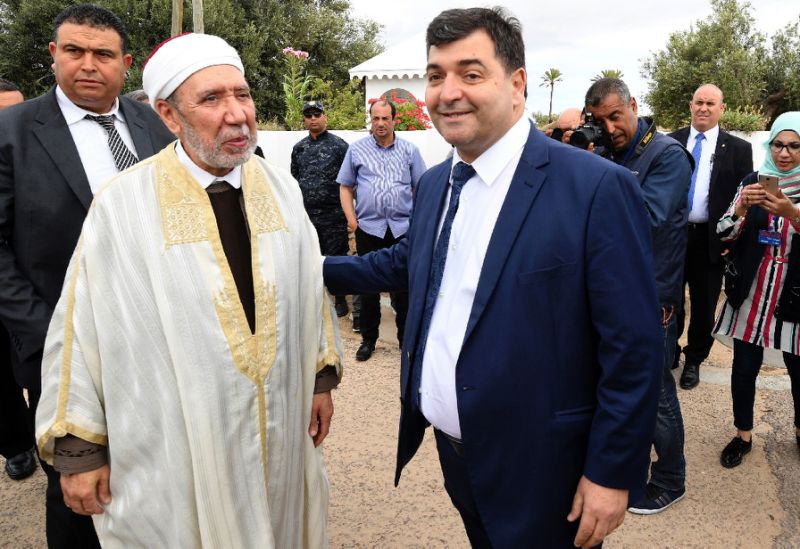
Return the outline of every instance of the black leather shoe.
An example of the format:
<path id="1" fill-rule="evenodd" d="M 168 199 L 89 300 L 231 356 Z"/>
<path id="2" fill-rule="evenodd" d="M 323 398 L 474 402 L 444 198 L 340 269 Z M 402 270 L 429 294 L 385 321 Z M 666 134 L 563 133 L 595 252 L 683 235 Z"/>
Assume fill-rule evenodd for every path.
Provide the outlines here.
<path id="1" fill-rule="evenodd" d="M 374 341 L 364 340 L 358 349 L 356 353 L 356 361 L 365 361 L 369 359 L 372 355 L 375 349 L 376 342 Z"/>
<path id="2" fill-rule="evenodd" d="M 9 477 L 14 480 L 22 480 L 32 475 L 37 468 L 36 455 L 33 448 L 27 451 L 12 457 L 6 461 L 5 470 Z"/>
<path id="3" fill-rule="evenodd" d="M 721 454 L 720 461 L 723 467 L 728 468 L 733 468 L 741 464 L 744 455 L 750 452 L 752 447 L 752 440 L 746 442 L 738 436 L 733 438 L 723 450 Z"/>
<path id="4" fill-rule="evenodd" d="M 337 300 L 335 304 L 335 310 L 338 317 L 342 317 L 346 316 L 349 312 L 348 303 L 343 299 L 341 300 Z"/>
<path id="5" fill-rule="evenodd" d="M 689 390 L 695 388 L 699 383 L 699 364 L 697 364 L 686 362 L 679 381 L 679 384 L 682 389 Z"/>

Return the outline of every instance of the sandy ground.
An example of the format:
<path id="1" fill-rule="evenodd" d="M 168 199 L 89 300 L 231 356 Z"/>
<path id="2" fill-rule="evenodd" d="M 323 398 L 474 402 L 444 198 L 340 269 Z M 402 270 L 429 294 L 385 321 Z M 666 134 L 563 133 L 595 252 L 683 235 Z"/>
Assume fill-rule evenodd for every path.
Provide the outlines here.
<path id="1" fill-rule="evenodd" d="M 628 514 L 624 524 L 604 545 L 609 548 L 800 548 L 800 456 L 793 436 L 791 398 L 784 369 L 764 368 L 756 403 L 755 446 L 742 466 L 728 471 L 719 465 L 719 452 L 733 435 L 728 384 L 730 351 L 716 343 L 709 360 L 701 368 L 701 385 L 692 391 L 678 390 L 686 427 L 687 497 L 662 514 L 644 517 Z M 335 392 L 335 413 L 332 431 L 324 446 L 331 488 L 329 530 L 330 547 L 380 547 L 385 548 L 448 547 L 459 548 L 468 546 L 461 524 L 443 488 L 434 444 L 430 435 L 404 474 L 399 489 L 393 486 L 395 449 L 399 409 L 399 355 L 389 310 L 374 358 L 360 364 L 353 359 L 361 337 L 351 332 L 349 319 L 340 319 L 347 360 L 343 385 Z M 39 471 L 35 476 L 17 483 L 0 474 L 0 548 L 45 547 L 43 523 L 44 475 Z"/>

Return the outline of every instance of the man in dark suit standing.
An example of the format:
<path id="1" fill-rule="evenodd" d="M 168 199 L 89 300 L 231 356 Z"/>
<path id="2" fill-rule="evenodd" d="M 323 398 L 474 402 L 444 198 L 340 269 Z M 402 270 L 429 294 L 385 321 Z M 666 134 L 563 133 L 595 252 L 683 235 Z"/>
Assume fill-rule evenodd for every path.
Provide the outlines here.
<path id="1" fill-rule="evenodd" d="M 724 263 L 721 257 L 723 246 L 716 233 L 716 225 L 730 204 L 742 179 L 754 170 L 751 144 L 724 131 L 718 125 L 720 117 L 725 108 L 722 91 L 714 84 L 703 84 L 696 90 L 689 105 L 691 113 L 691 125 L 668 134 L 685 146 L 696 159 L 689 195 L 690 208 L 688 241 L 684 272 L 684 287 L 688 284 L 691 309 L 686 345 L 683 349 L 685 364 L 679 382 L 682 389 L 690 390 L 699 384 L 699 365 L 707 358 L 713 343 L 712 329 L 723 276 Z M 682 334 L 685 321 L 684 306 L 682 302 L 678 320 L 678 338 Z M 674 362 L 677 366 L 679 351 Z"/>
<path id="2" fill-rule="evenodd" d="M 0 454 L 6 458 L 5 473 L 14 480 L 21 480 L 33 474 L 37 468 L 33 433 L 30 429 L 28 418 L 28 406 L 21 388 L 14 378 L 10 362 L 10 344 L 7 331 L 0 325 Z M 0 78 L 0 110 L 4 109 L 23 102 L 24 98 L 16 85 L 6 79 Z"/>
<path id="3" fill-rule="evenodd" d="M 394 247 L 356 258 L 327 257 L 323 274 L 332 293 L 409 289 L 410 303 L 401 358 L 401 413 L 396 480 L 421 443 L 427 426 L 433 424 L 446 489 L 462 518 L 474 547 L 592 547 L 622 523 L 629 500 L 641 497 L 645 483 L 660 380 L 660 336 L 648 222 L 638 183 L 627 170 L 588 153 L 552 140 L 534 128 L 524 113 L 526 76 L 521 24 L 502 9 L 448 9 L 428 26 L 427 105 L 436 129 L 455 147 L 453 158 L 429 170 L 419 181 L 409 235 Z"/>
<path id="4" fill-rule="evenodd" d="M 151 108 L 119 96 L 132 58 L 126 29 L 118 17 L 106 9 L 86 4 L 67 7 L 56 19 L 54 41 L 49 44 L 57 86 L 40 97 L 0 112 L 0 309 L 0 319 L 10 334 L 14 372 L 17 382 L 28 389 L 31 412 L 31 430 L 41 389 L 40 377 L 42 350 L 52 311 L 60 295 L 66 269 L 94 194 L 120 170 L 156 153 L 174 139 Z M 98 547 L 91 519 L 72 513 L 64 504 L 57 471 L 43 464 L 48 480 L 46 511 L 48 546 L 53 547 Z"/>

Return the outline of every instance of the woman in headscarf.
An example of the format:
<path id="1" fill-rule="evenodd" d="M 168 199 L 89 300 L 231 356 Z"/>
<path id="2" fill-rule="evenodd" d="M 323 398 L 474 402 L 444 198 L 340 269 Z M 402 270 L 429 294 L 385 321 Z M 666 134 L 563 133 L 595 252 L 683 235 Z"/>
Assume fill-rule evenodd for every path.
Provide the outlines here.
<path id="1" fill-rule="evenodd" d="M 761 168 L 743 180 L 731 205 L 717 225 L 717 231 L 732 250 L 726 257 L 725 288 L 727 300 L 714 329 L 715 335 L 723 341 L 733 339 L 733 361 L 731 377 L 734 423 L 738 433 L 721 452 L 721 464 L 728 469 L 739 465 L 752 446 L 753 411 L 756 381 L 764 356 L 764 349 L 780 350 L 790 377 L 794 407 L 794 424 L 798 447 L 800 439 L 800 206 L 800 112 L 787 112 L 776 118 L 765 146 L 767 157 Z M 777 177 L 777 189 L 773 190 L 763 176 Z"/>

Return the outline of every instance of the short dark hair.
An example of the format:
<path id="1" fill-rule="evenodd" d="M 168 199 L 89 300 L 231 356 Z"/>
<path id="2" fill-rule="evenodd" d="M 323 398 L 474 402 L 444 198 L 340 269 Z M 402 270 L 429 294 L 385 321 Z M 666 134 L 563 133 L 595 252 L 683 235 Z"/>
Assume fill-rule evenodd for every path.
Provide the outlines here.
<path id="1" fill-rule="evenodd" d="M 596 107 L 605 100 L 606 97 L 612 94 L 618 95 L 622 102 L 626 104 L 630 102 L 631 96 L 629 89 L 625 83 L 620 79 L 616 78 L 601 78 L 594 83 L 588 90 L 585 97 L 585 107 Z"/>
<path id="2" fill-rule="evenodd" d="M 495 46 L 496 56 L 509 74 L 520 68 L 525 68 L 525 48 L 522 36 L 522 26 L 519 20 L 502 7 L 490 8 L 451 9 L 444 11 L 432 20 L 427 29 L 426 38 L 426 51 L 429 51 L 431 46 L 439 46 L 451 43 L 464 38 L 479 30 L 483 30 L 489 35 Z"/>
<path id="3" fill-rule="evenodd" d="M 386 105 L 390 106 L 392 118 L 393 120 L 396 116 L 396 107 L 394 103 L 384 98 L 382 98 L 370 104 L 369 110 L 370 118 L 372 114 L 372 110 L 373 106 L 377 104 Z"/>
<path id="4" fill-rule="evenodd" d="M 88 26 L 101 29 L 110 29 L 115 31 L 120 37 L 121 41 L 122 53 L 127 54 L 131 48 L 129 37 L 125 26 L 119 17 L 112 12 L 99 6 L 91 4 L 80 4 L 67 7 L 60 13 L 56 17 L 54 21 L 54 34 L 53 41 L 57 42 L 57 38 L 58 30 L 62 24 L 69 23 Z"/>
<path id="5" fill-rule="evenodd" d="M 149 100 L 147 93 L 142 89 L 138 89 L 127 93 L 123 95 L 132 100 L 140 102 L 145 102 L 146 104 Z"/>
<path id="6" fill-rule="evenodd" d="M 17 85 L 10 81 L 1 77 L 0 78 L 0 92 L 9 92 L 20 91 Z"/>

